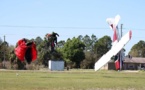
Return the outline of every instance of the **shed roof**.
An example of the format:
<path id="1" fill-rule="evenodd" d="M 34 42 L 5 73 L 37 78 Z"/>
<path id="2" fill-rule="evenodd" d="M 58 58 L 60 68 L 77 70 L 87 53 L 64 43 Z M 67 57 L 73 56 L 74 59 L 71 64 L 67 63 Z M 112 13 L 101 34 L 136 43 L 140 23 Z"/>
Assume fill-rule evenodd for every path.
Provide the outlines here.
<path id="1" fill-rule="evenodd" d="M 132 57 L 130 58 L 126 57 L 124 63 L 145 63 L 145 58 L 139 57 Z"/>

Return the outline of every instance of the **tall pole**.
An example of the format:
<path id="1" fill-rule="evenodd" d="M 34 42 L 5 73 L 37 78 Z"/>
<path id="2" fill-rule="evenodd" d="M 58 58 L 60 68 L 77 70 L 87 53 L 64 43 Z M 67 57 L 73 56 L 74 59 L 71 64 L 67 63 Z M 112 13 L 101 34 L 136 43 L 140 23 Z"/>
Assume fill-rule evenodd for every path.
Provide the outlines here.
<path id="1" fill-rule="evenodd" d="M 5 45 L 4 48 L 4 57 L 3 66 L 5 69 Z M 5 44 L 5 34 L 4 36 L 4 46 Z"/>
<path id="2" fill-rule="evenodd" d="M 122 32 L 123 24 L 121 24 L 121 38 L 122 36 Z"/>
<path id="3" fill-rule="evenodd" d="M 121 49 L 120 54 L 120 70 L 122 70 L 122 63 L 123 59 L 122 61 L 123 57 L 122 59 L 123 53 Z M 123 24 L 121 24 L 121 29 L 120 27 L 121 35 L 120 37 L 122 38 L 122 32 Z"/>

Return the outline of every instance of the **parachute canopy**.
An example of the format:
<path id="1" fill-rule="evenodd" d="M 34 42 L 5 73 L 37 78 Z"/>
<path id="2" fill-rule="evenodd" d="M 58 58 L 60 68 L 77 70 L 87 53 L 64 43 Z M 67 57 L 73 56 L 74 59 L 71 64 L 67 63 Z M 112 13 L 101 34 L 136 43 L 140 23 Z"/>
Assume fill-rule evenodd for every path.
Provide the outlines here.
<path id="1" fill-rule="evenodd" d="M 26 62 L 30 64 L 32 61 L 36 60 L 37 56 L 37 52 L 35 43 L 32 41 L 28 41 L 28 40 L 24 38 L 24 39 L 19 40 L 17 43 L 17 45 L 15 49 L 15 53 L 18 59 L 23 62 L 24 60 L 28 61 Z"/>

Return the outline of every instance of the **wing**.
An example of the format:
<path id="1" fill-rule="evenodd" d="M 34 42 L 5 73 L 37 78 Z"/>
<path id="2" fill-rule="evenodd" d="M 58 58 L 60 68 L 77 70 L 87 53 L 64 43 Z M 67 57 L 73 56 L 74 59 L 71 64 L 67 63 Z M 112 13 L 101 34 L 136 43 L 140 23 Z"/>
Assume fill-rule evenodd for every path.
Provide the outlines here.
<path id="1" fill-rule="evenodd" d="M 110 61 L 110 60 L 112 56 L 117 54 L 128 42 L 131 38 L 132 36 L 132 31 L 130 31 L 126 33 L 115 46 L 110 49 L 112 50 L 110 50 L 98 60 L 95 64 L 95 71 L 99 70 L 100 68 Z"/>

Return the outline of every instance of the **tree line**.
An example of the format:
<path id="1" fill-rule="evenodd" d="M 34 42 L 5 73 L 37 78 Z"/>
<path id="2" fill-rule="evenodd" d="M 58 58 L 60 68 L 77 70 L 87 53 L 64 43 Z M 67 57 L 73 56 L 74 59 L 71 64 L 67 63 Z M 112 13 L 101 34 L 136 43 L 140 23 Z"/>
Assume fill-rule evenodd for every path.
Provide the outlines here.
<path id="1" fill-rule="evenodd" d="M 38 53 L 37 59 L 33 64 L 34 67 L 39 66 L 48 67 L 48 61 L 51 60 L 64 60 L 65 62 L 65 66 L 71 68 L 76 68 L 89 69 L 93 69 L 94 67 L 95 62 L 104 54 L 109 50 L 110 50 L 112 42 L 111 37 L 106 35 L 98 39 L 93 33 L 91 36 L 87 35 L 84 36 L 80 35 L 78 37 L 68 38 L 66 41 L 62 40 L 58 41 L 58 42 L 55 48 L 55 52 L 51 52 L 48 42 L 44 36 L 44 40 L 40 37 L 39 36 L 31 40 L 35 41 L 36 46 Z M 13 69 L 27 69 L 29 68 L 25 66 L 29 65 L 25 62 L 21 62 L 19 61 L 14 53 L 14 50 L 15 46 L 11 45 L 9 45 L 9 43 L 5 41 L 2 41 L 2 39 L 0 39 L 0 67 L 3 67 L 2 61 L 9 61 L 10 63 L 10 68 Z M 130 55 L 135 56 L 140 56 L 145 57 L 145 41 L 138 41 L 140 42 L 134 45 L 129 53 Z"/>

